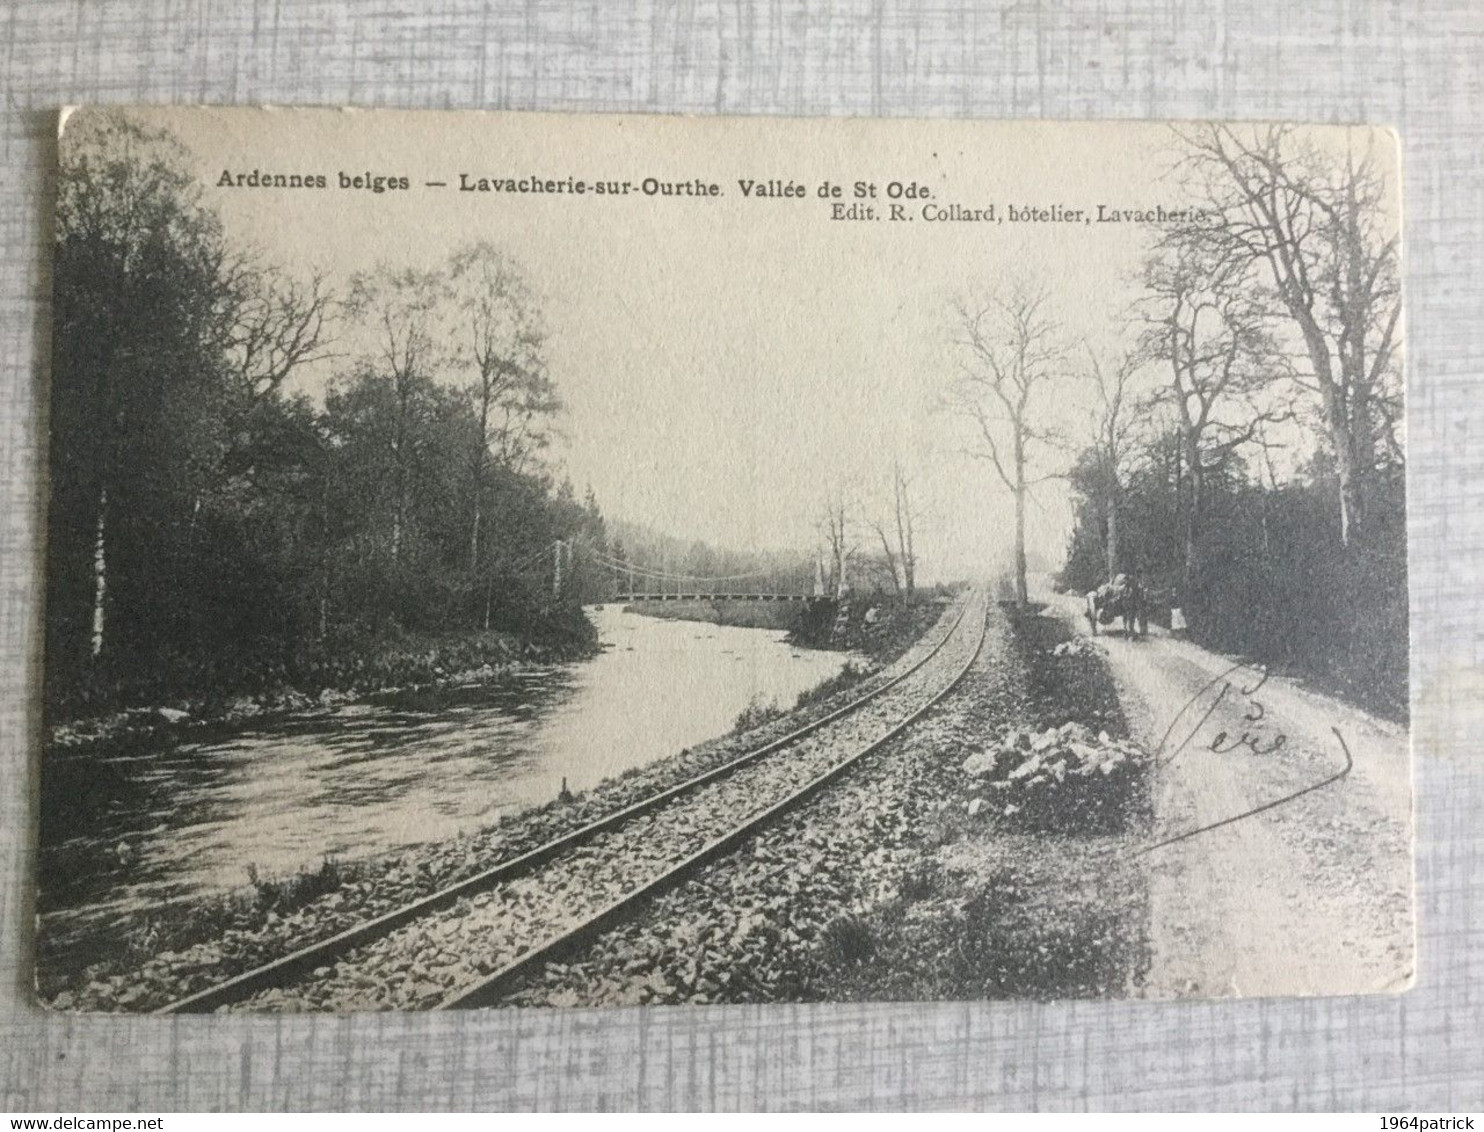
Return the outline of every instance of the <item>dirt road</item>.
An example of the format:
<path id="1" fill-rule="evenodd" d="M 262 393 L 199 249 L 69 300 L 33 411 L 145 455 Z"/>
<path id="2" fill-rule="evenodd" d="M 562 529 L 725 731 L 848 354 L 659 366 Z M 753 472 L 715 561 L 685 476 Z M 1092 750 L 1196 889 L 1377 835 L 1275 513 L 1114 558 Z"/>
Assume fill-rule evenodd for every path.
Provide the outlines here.
<path id="1" fill-rule="evenodd" d="M 1410 766 L 1406 728 L 1278 677 L 1271 677 L 1153 628 L 1150 638 L 1129 640 L 1119 630 L 1096 637 L 1110 664 L 1133 734 L 1157 754 L 1152 845 L 1178 838 L 1149 852 L 1152 966 L 1143 993 L 1149 997 L 1320 994 L 1406 989 L 1414 968 Z M 1045 592 L 1037 595 L 1084 633 L 1088 630 L 1077 599 Z M 1278 800 L 1328 779 L 1336 780 L 1270 809 L 1189 837 L 1182 835 Z M 1346 747 L 1354 763 L 1346 774 Z"/>

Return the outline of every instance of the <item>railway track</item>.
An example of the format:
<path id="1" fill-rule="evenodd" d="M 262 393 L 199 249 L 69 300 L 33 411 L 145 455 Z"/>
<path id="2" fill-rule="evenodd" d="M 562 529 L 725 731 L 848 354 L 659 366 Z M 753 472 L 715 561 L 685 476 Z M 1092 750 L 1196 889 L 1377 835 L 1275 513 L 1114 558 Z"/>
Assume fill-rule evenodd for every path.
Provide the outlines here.
<path id="1" fill-rule="evenodd" d="M 891 677 L 830 713 L 763 746 L 427 897 L 164 1006 L 158 1013 L 201 1012 L 223 1009 L 316 1010 L 464 1008 L 497 1004 L 515 984 L 624 919 L 647 899 L 680 883 L 785 811 L 797 807 L 858 760 L 901 732 L 956 686 L 982 647 L 987 598 L 977 589 L 959 599 Z"/>

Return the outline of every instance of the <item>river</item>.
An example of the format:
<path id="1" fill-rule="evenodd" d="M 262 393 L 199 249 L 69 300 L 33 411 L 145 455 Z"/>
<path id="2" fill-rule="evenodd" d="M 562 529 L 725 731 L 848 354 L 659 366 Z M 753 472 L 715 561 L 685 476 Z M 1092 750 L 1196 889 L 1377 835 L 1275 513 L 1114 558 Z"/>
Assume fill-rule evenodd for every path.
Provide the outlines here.
<path id="1" fill-rule="evenodd" d="M 493 823 L 501 814 L 554 798 L 564 781 L 574 791 L 724 733 L 754 697 L 791 706 L 799 693 L 840 672 L 850 654 L 793 648 L 780 631 L 648 618 L 611 606 L 591 611 L 604 651 L 582 662 L 526 669 L 491 682 L 376 696 L 346 705 L 284 716 L 204 741 L 153 737 L 84 752 L 51 751 L 43 775 L 40 909 L 46 952 L 67 951 L 168 902 L 222 893 L 246 885 L 250 867 L 267 878 L 315 867 L 326 857 L 353 858 L 449 838 Z"/>

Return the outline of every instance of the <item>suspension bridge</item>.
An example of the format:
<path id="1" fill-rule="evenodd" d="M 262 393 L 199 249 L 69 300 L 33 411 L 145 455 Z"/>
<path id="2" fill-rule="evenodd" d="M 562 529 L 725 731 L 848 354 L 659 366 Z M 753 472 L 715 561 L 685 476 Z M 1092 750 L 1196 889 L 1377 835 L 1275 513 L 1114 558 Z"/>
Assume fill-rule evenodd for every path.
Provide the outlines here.
<path id="1" fill-rule="evenodd" d="M 618 603 L 709 601 L 803 602 L 839 597 L 844 590 L 842 571 L 833 572 L 827 585 L 823 563 L 803 561 L 738 573 L 714 574 L 688 573 L 621 558 L 582 539 L 558 539 L 523 559 L 509 572 L 549 578 L 552 596 L 558 600 L 579 583 L 590 599 Z"/>

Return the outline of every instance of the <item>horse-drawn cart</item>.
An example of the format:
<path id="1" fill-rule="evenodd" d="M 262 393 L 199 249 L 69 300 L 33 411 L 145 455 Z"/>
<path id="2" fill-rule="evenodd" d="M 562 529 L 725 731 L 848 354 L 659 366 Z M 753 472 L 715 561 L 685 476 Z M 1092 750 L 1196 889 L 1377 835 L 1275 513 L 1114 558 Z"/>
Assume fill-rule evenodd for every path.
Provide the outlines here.
<path id="1" fill-rule="evenodd" d="M 1097 636 L 1100 626 L 1110 626 L 1115 620 L 1122 618 L 1125 636 L 1145 636 L 1148 632 L 1148 604 L 1144 590 L 1135 577 L 1127 574 L 1119 574 L 1111 581 L 1086 594 L 1086 614 L 1092 635 Z"/>

